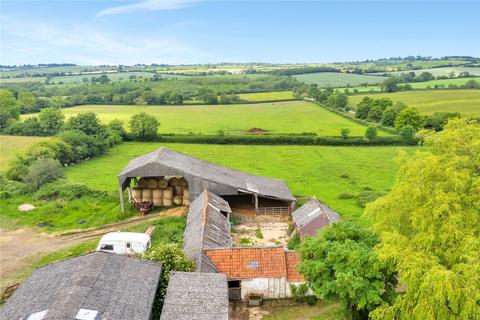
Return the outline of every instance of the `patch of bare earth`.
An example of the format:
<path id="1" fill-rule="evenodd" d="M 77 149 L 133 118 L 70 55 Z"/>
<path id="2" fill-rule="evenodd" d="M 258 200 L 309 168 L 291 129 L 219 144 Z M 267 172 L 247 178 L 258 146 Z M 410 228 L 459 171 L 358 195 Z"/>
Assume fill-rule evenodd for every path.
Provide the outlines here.
<path id="1" fill-rule="evenodd" d="M 286 247 L 289 239 L 288 230 L 288 222 L 273 222 L 262 222 L 240 223 L 236 225 L 232 234 L 233 242 L 235 246 L 245 246 L 241 242 L 242 237 L 250 239 L 252 245 L 261 246 L 270 246 L 281 245 Z"/>

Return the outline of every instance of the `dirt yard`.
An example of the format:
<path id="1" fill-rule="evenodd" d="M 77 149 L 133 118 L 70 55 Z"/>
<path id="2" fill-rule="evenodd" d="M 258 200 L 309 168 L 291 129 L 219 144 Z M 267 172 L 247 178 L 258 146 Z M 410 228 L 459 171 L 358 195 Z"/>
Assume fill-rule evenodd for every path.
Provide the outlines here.
<path id="1" fill-rule="evenodd" d="M 25 272 L 29 272 L 29 266 L 32 261 L 51 252 L 54 252 L 83 241 L 98 238 L 107 233 L 119 230 L 128 227 L 158 219 L 165 216 L 180 216 L 186 213 L 186 207 L 177 207 L 162 211 L 158 214 L 140 216 L 116 223 L 107 225 L 97 228 L 81 230 L 65 233 L 59 236 L 55 236 L 47 233 L 40 233 L 34 230 L 25 228 L 14 230 L 0 229 L 0 292 L 3 292 L 5 287 L 14 283 Z"/>
<path id="2" fill-rule="evenodd" d="M 238 223 L 233 229 L 232 235 L 234 244 L 234 246 L 268 246 L 281 245 L 286 247 L 289 239 L 288 230 L 288 222 L 253 222 L 251 223 Z"/>

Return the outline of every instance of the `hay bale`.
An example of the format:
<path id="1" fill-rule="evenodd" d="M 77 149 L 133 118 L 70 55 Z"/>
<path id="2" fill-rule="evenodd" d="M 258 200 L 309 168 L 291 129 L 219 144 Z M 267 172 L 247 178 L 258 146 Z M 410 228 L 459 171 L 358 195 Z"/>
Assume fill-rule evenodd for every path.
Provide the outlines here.
<path id="1" fill-rule="evenodd" d="M 160 198 L 163 198 L 163 190 L 161 189 L 156 189 L 152 190 L 152 197 L 153 199 L 158 198 L 156 199 Z"/>
<path id="2" fill-rule="evenodd" d="M 133 201 L 137 203 L 141 203 L 142 201 L 142 189 L 137 187 L 135 187 L 132 189 L 132 193 L 131 193 Z"/>
<path id="3" fill-rule="evenodd" d="M 166 199 L 173 199 L 173 189 L 170 187 L 169 187 L 163 191 L 163 198 Z"/>
<path id="4" fill-rule="evenodd" d="M 152 190 L 150 189 L 143 189 L 142 192 L 142 201 L 145 201 L 152 202 Z"/>
<path id="5" fill-rule="evenodd" d="M 163 198 L 155 198 L 154 196 L 153 201 L 153 205 L 156 207 L 160 207 L 164 205 Z"/>
<path id="6" fill-rule="evenodd" d="M 152 189 L 156 189 L 158 187 L 158 183 L 156 179 L 155 178 L 151 178 L 147 180 L 147 188 Z"/>
<path id="7" fill-rule="evenodd" d="M 173 199 L 165 199 L 164 197 L 163 202 L 163 206 L 164 206 L 168 207 L 173 205 Z"/>
<path id="8" fill-rule="evenodd" d="M 182 196 L 176 196 L 173 198 L 173 202 L 177 205 L 182 205 L 183 201 L 183 200 Z"/>
<path id="9" fill-rule="evenodd" d="M 169 180 L 168 185 L 174 187 L 179 185 L 179 180 L 175 177 L 173 177 Z"/>
<path id="10" fill-rule="evenodd" d="M 177 196 L 182 196 L 183 194 L 183 187 L 179 185 L 177 186 L 175 186 L 174 189 L 174 194 Z"/>
<path id="11" fill-rule="evenodd" d="M 189 199 L 189 190 L 188 188 L 184 188 L 183 191 L 183 197 Z"/>
<path id="12" fill-rule="evenodd" d="M 183 198 L 183 205 L 185 206 L 189 206 L 190 204 L 190 203 L 189 199 L 187 199 Z"/>
<path id="13" fill-rule="evenodd" d="M 168 181 L 164 179 L 160 179 L 159 181 L 158 179 L 158 188 L 163 189 L 167 188 L 168 186 Z"/>
<path id="14" fill-rule="evenodd" d="M 188 183 L 186 179 L 183 177 L 179 178 L 178 181 L 179 185 L 185 188 L 186 187 L 188 187 Z"/>
<path id="15" fill-rule="evenodd" d="M 137 182 L 136 187 L 145 188 L 147 187 L 147 179 L 142 177 L 143 178 L 140 178 Z"/>

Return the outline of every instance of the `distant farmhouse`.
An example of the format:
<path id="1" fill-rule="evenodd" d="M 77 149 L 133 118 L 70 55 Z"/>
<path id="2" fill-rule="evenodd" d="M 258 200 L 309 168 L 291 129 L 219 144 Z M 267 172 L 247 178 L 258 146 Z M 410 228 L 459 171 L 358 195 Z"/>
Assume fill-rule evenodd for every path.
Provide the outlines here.
<path id="1" fill-rule="evenodd" d="M 131 257 L 103 252 L 94 252 L 45 266 L 36 270 L 15 292 L 7 301 L 0 311 L 0 319 L 11 320 L 62 320 L 66 319 L 87 320 L 113 319 L 118 320 L 147 320 L 151 318 L 153 304 L 162 269 L 160 264 Z"/>
<path id="2" fill-rule="evenodd" d="M 340 215 L 324 204 L 315 198 L 312 198 L 299 208 L 292 213 L 292 221 L 294 225 L 294 231 L 298 233 L 299 237 L 302 239 L 307 236 L 316 236 L 319 230 L 332 224 L 340 220 Z"/>

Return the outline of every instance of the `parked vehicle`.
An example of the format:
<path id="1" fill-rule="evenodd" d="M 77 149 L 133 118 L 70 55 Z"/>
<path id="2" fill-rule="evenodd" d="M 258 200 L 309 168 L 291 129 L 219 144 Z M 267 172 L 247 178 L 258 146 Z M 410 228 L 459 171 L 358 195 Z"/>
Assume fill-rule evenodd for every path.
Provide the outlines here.
<path id="1" fill-rule="evenodd" d="M 107 234 L 102 237 L 98 245 L 96 250 L 99 251 L 111 252 L 117 254 L 125 254 L 144 253 L 151 245 L 150 236 L 145 233 L 123 232 L 113 232 Z"/>

